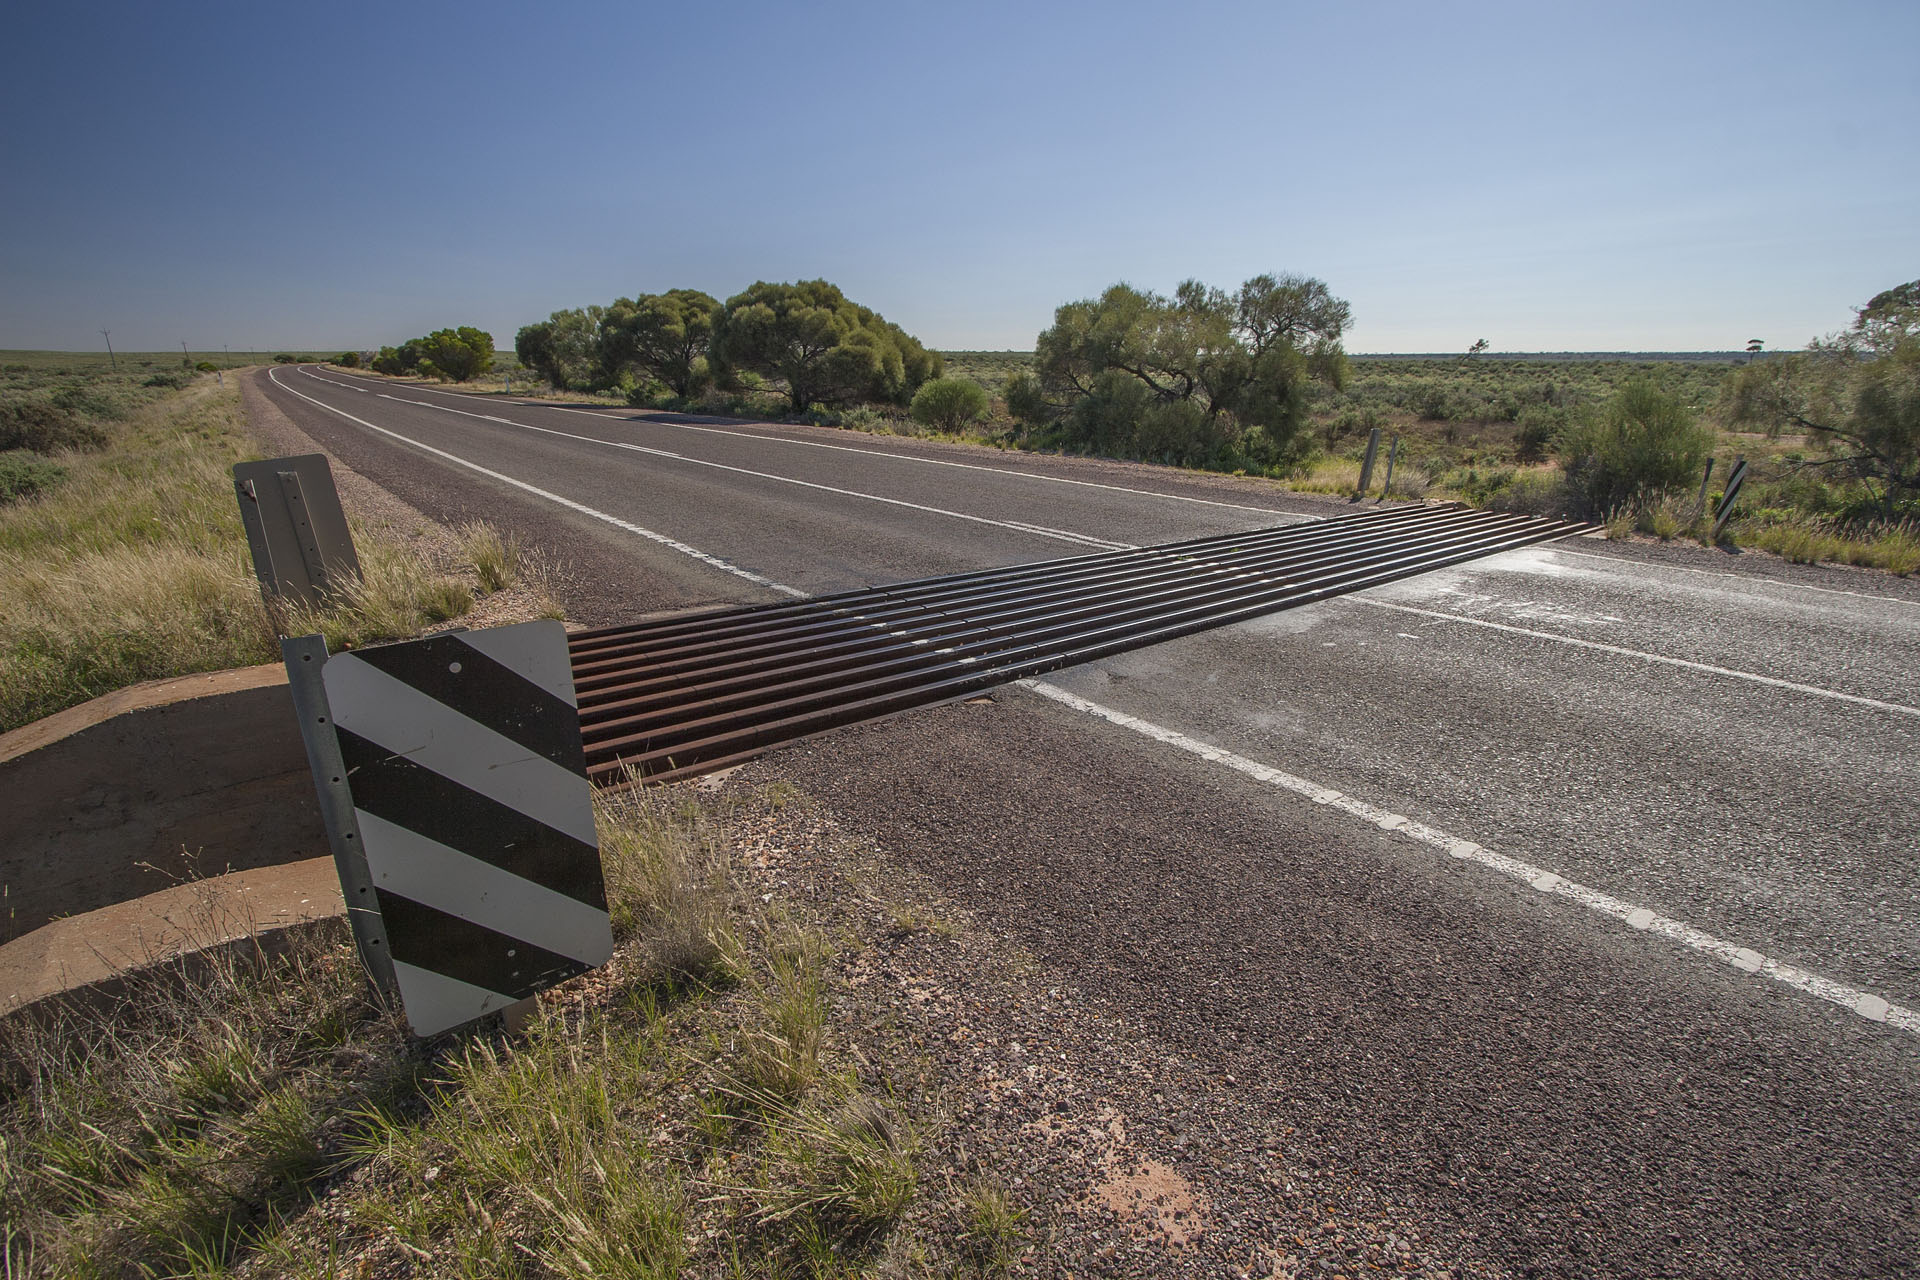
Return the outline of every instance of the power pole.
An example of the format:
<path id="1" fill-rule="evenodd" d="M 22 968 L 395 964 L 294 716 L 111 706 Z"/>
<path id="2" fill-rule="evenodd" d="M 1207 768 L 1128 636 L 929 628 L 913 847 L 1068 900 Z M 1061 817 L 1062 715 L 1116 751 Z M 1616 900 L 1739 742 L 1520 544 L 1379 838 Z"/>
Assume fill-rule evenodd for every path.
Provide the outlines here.
<path id="1" fill-rule="evenodd" d="M 186 340 L 182 338 L 181 343 L 183 354 L 183 366 L 191 366 L 191 358 L 188 352 Z"/>
<path id="2" fill-rule="evenodd" d="M 117 372 L 117 359 L 114 355 L 110 340 L 110 331 L 104 328 L 100 331 L 106 340 L 107 348 L 109 352 L 111 367 Z"/>

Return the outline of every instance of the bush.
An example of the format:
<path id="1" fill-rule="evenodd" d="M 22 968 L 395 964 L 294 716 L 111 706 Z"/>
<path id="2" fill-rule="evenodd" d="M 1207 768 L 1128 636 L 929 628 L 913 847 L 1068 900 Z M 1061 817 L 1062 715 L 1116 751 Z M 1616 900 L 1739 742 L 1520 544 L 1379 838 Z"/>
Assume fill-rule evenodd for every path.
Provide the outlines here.
<path id="1" fill-rule="evenodd" d="M 334 363 L 344 368 L 359 368 L 361 364 L 361 357 L 359 353 L 354 351 L 347 351 L 337 357 Z"/>
<path id="2" fill-rule="evenodd" d="M 105 434 L 98 426 L 59 406 L 40 400 L 0 401 L 0 450 L 29 450 L 43 455 L 64 449 L 89 449 L 101 447 L 106 441 Z"/>
<path id="3" fill-rule="evenodd" d="M 1051 419 L 1051 412 L 1041 381 L 1030 372 L 1022 370 L 1011 375 L 1004 384 L 1003 395 L 1009 415 L 1022 425 L 1036 427 L 1045 425 Z"/>
<path id="4" fill-rule="evenodd" d="M 1712 432 L 1697 425 L 1690 410 L 1649 381 L 1636 381 L 1625 384 L 1601 410 L 1587 415 L 1561 436 L 1560 452 L 1570 485 L 1591 515 L 1643 507 L 1667 492 L 1682 490 L 1696 482 L 1715 442 Z"/>
<path id="5" fill-rule="evenodd" d="M 214 363 L 210 361 L 202 361 L 197 363 L 194 367 L 197 372 L 218 372 L 218 366 Z"/>
<path id="6" fill-rule="evenodd" d="M 944 377 L 925 382 L 912 399 L 910 412 L 916 421 L 949 433 L 956 433 L 969 424 L 985 417 L 988 410 L 988 395 L 978 384 L 969 379 Z"/>
<path id="7" fill-rule="evenodd" d="M 64 477 L 65 469 L 38 454 L 24 450 L 0 451 L 0 506 L 25 498 L 51 487 Z"/>
<path id="8" fill-rule="evenodd" d="M 188 371 L 157 373 L 146 379 L 142 385 L 151 388 L 182 389 L 192 381 L 192 375 Z"/>
<path id="9" fill-rule="evenodd" d="M 286 353 L 279 353 L 273 356 L 274 363 L 287 364 L 298 363 L 298 357 L 292 354 Z"/>

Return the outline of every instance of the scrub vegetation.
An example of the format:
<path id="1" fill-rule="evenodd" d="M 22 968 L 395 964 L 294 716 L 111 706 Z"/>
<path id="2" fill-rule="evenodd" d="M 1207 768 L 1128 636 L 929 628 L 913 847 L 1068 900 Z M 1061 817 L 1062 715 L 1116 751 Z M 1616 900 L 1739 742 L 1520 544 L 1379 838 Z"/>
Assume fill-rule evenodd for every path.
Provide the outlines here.
<path id="1" fill-rule="evenodd" d="M 148 1275 L 666 1277 L 682 1275 L 837 1276 L 898 1272 L 911 1251 L 925 1274 L 979 1274 L 970 1258 L 938 1258 L 952 1243 L 896 1238 L 904 1213 L 980 1219 L 959 1235 L 962 1249 L 986 1238 L 998 1262 L 1019 1248 L 1021 1212 L 991 1187 L 931 1188 L 923 1174 L 935 1089 L 925 1061 L 836 1014 L 837 942 L 736 886 L 718 814 L 676 791 L 601 795 L 599 823 L 619 944 L 610 965 L 548 994 L 520 1034 L 484 1027 L 413 1042 L 397 1013 L 372 995 L 339 921 L 272 954 L 227 952 L 194 970 L 147 973 L 108 1010 L 78 1002 L 13 1017 L 0 1040 L 0 1198 L 7 1204 L 4 1273 L 7 1277 Z M 745 794 L 729 804 L 764 808 L 779 801 Z"/>
<path id="2" fill-rule="evenodd" d="M 1164 296 L 1123 283 L 1059 309 L 1032 351 L 928 351 L 824 282 L 759 286 L 724 302 L 692 289 L 563 312 L 519 331 L 518 363 L 561 395 L 620 399 L 640 407 L 744 418 L 779 418 L 881 433 L 930 436 L 1006 448 L 1077 453 L 1264 477 L 1298 491 L 1353 494 L 1370 432 L 1397 447 L 1389 492 L 1384 464 L 1373 475 L 1376 497 L 1438 500 L 1595 520 L 1619 535 L 1707 540 L 1724 481 L 1740 458 L 1751 466 L 1723 544 L 1767 549 L 1792 559 L 1877 567 L 1905 576 L 1920 568 L 1920 280 L 1884 291 L 1859 308 L 1854 325 L 1799 352 L 1765 353 L 1758 339 L 1739 352 L 1497 355 L 1477 340 L 1459 354 L 1353 357 L 1341 347 L 1351 314 L 1321 280 L 1263 274 L 1229 292 L 1191 280 Z M 840 372 L 810 382 L 809 359 Z"/>
<path id="3" fill-rule="evenodd" d="M 278 660 L 276 633 L 253 575 L 229 472 L 232 463 L 258 455 L 247 436 L 237 381 L 162 365 L 163 378 L 129 356 L 116 372 L 105 359 L 67 364 L 13 360 L 0 354 L 0 422 L 34 423 L 42 449 L 16 448 L 0 455 L 0 732 L 139 681 Z M 436 561 L 358 524 L 354 527 L 364 575 L 329 607 L 280 619 L 287 632 L 320 631 L 333 649 L 408 636 L 468 613 L 477 595 L 519 573 L 520 556 L 510 543 L 469 532 L 470 560 Z"/>
<path id="4" fill-rule="evenodd" d="M 420 338 L 412 339 L 396 347 L 383 347 L 365 363 L 378 372 L 393 375 L 416 375 L 445 381 L 466 382 L 491 370 L 494 363 L 494 343 L 491 334 L 469 326 L 439 330 Z M 347 367 L 358 367 L 362 358 L 356 353 L 346 353 L 338 359 Z M 353 358 L 351 363 L 346 363 L 350 354 Z"/>

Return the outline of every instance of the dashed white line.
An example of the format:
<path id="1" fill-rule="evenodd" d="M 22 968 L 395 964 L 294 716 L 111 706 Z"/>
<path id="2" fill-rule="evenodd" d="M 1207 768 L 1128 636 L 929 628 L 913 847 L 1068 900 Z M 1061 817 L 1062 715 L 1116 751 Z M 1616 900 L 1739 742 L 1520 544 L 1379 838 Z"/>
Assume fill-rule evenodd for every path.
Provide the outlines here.
<path id="1" fill-rule="evenodd" d="M 1920 707 L 1885 701 L 1765 675 L 1548 632 L 1456 614 L 1379 600 L 1357 594 L 1343 597 L 1354 603 L 1484 628 L 1723 677 L 1738 679 L 1807 695 L 1839 701 L 1892 713 L 1920 717 Z"/>
<path id="2" fill-rule="evenodd" d="M 285 391 L 348 420 L 420 450 L 679 552 L 699 561 L 781 594 L 805 598 L 808 593 L 785 585 L 665 535 L 530 484 L 367 421 L 298 391 L 279 381 L 274 370 L 268 370 L 270 381 Z"/>
<path id="3" fill-rule="evenodd" d="M 875 494 L 867 493 L 683 455 L 628 442 L 599 439 L 511 420 L 501 417 L 415 400 L 380 392 L 380 398 L 491 422 L 518 429 L 747 476 L 979 524 L 988 525 L 1049 539 L 1107 550 L 1131 549 L 1134 545 L 1018 521 L 1001 520 Z"/>
<path id="4" fill-rule="evenodd" d="M 1898 714 L 1920 717 L 1920 708 L 1749 672 L 1461 615 L 1378 600 L 1360 593 L 1342 598 L 1355 603 L 1445 620 L 1725 677 Z M 1112 550 L 1133 549 L 1135 545 L 1021 522 L 999 520 L 775 475 L 624 442 L 602 440 L 483 414 L 381 393 L 382 398 L 586 443 L 591 443 L 913 509 L 967 521 L 991 525 L 1049 538 Z M 310 373 L 303 368 L 302 372 L 333 385 L 348 385 Z"/>
<path id="5" fill-rule="evenodd" d="M 1030 679 L 1016 683 L 1054 701 L 1350 815 L 1380 829 L 1393 832 L 1526 883 L 1537 890 L 1567 897 L 1633 928 L 1666 937 L 1746 972 L 1775 980 L 1804 993 L 1847 1008 L 1862 1018 L 1920 1035 L 1920 1014 L 1859 988 L 1840 983 L 1716 937 L 1690 925 L 1621 900 L 1530 863 L 1500 853 L 1406 817 L 1120 711 L 1086 700 L 1056 685 Z M 411 439 L 286 387 L 269 369 L 269 378 L 283 390 L 351 421 L 472 470 L 603 521 L 785 595 L 806 599 L 808 593 L 772 580 L 693 547 Z M 1523 629 L 1377 601 L 1367 603 L 1517 632 Z M 1527 633 L 1597 648 L 1614 648 L 1545 633 Z M 1727 674 L 1783 683 L 1745 673 L 1722 671 Z M 1703 665 L 1662 658 L 1686 666 Z M 1632 656 L 1660 658 L 1622 650 Z"/>
<path id="6" fill-rule="evenodd" d="M 855 453 L 894 461 L 980 471 L 1023 479 L 1098 489 L 1119 493 L 1258 513 L 1262 515 L 1302 521 L 1318 520 L 1323 517 L 1302 515 L 1263 507 L 1047 475 L 1010 468 L 992 467 L 943 459 L 923 458 L 879 449 L 830 444 L 728 428 L 669 422 L 648 418 L 647 424 L 673 429 L 789 444 L 797 446 Z M 600 415 L 616 412 L 592 406 L 555 403 L 536 407 Z M 464 394 L 420 387 L 421 392 L 459 398 Z M 336 385 L 351 385 L 320 378 Z"/>
<path id="7" fill-rule="evenodd" d="M 1690 925 L 1634 905 L 1530 863 L 1500 853 L 1406 817 L 1123 712 L 1084 699 L 1056 685 L 1029 679 L 1017 683 L 1051 700 L 1347 814 L 1372 825 L 1523 882 L 1538 891 L 1565 897 L 1634 928 L 1668 938 L 1746 972 L 1772 979 L 1804 993 L 1847 1008 L 1862 1017 L 1920 1035 L 1920 1014 L 1856 987 L 1840 983 L 1716 937 Z"/>
<path id="8" fill-rule="evenodd" d="M 1010 468 L 992 467 L 941 459 L 920 458 L 879 449 L 830 444 L 726 428 L 647 420 L 651 425 L 862 454 L 892 460 L 983 471 L 1025 479 L 1108 490 L 1115 492 L 1255 512 L 1265 515 L 1305 522 L 1326 518 L 1256 506 L 1039 474 Z M 1559 554 L 1616 564 L 1632 564 L 1656 572 L 1682 573 L 1726 579 L 1755 585 L 1846 596 L 1920 609 L 1920 601 L 1865 592 L 1674 565 L 1655 565 L 1621 556 L 1578 551 L 1564 546 L 1553 549 Z M 615 411 L 593 406 L 556 403 L 537 407 L 602 415 Z M 324 378 L 319 380 L 365 392 L 368 388 Z M 463 394 L 422 387 L 423 392 L 452 397 Z"/>

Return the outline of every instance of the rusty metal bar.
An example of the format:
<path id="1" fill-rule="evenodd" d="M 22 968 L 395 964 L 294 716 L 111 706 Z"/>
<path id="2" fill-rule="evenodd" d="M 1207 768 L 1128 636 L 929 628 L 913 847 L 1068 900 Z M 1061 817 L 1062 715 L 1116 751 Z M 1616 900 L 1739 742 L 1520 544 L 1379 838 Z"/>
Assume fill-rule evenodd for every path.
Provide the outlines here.
<path id="1" fill-rule="evenodd" d="M 570 636 L 589 774 L 601 785 L 667 781 L 734 764 L 778 744 L 856 722 L 965 697 L 1004 683 L 1583 530 L 1586 525 L 1453 507 L 1382 509 L 1329 520 L 950 575 L 793 602 L 687 615 Z"/>

